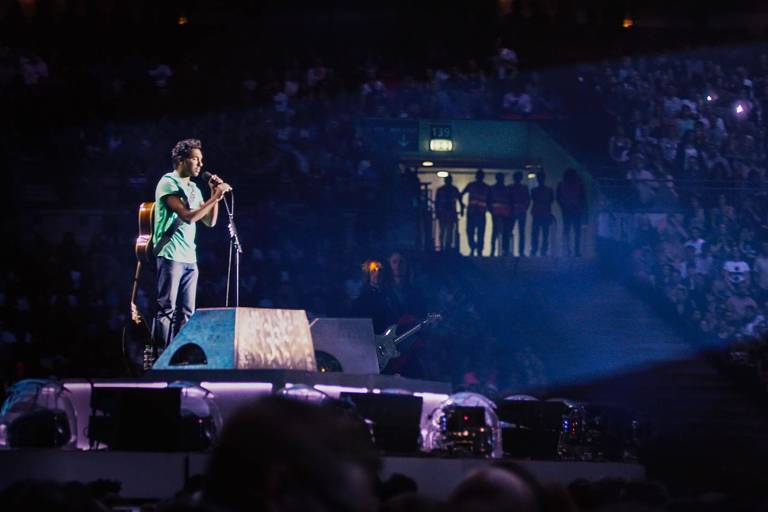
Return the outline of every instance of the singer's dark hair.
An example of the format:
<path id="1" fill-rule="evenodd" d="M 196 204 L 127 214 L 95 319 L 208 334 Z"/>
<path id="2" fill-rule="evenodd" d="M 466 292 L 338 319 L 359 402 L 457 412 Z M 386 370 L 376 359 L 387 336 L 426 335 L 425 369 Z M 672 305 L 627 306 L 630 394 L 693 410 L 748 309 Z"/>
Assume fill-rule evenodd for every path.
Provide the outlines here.
<path id="1" fill-rule="evenodd" d="M 189 157 L 193 149 L 198 149 L 202 150 L 202 145 L 200 140 L 196 139 L 185 139 L 177 142 L 174 146 L 171 152 L 172 161 L 175 168 L 178 164 L 183 160 Z"/>

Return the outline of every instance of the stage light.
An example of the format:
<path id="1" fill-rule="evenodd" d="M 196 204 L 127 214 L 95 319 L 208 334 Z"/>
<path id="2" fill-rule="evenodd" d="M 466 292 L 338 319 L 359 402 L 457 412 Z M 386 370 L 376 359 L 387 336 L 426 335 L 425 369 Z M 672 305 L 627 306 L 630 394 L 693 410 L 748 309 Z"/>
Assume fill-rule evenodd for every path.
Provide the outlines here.
<path id="1" fill-rule="evenodd" d="M 215 440 L 223 425 L 223 418 L 215 399 L 215 395 L 209 390 L 194 382 L 182 381 L 177 381 L 168 385 L 168 388 L 179 388 L 181 395 L 181 434 L 182 438 L 181 449 L 194 451 L 208 449 Z"/>
<path id="2" fill-rule="evenodd" d="M 452 454 L 463 453 L 491 458 L 499 458 L 503 455 L 501 440 L 501 426 L 495 411 L 495 404 L 485 396 L 468 392 L 463 392 L 452 395 L 438 406 L 430 415 L 429 422 L 423 434 L 423 451 L 434 452 L 443 452 Z"/>
<path id="3" fill-rule="evenodd" d="M 453 151 L 453 141 L 450 139 L 430 139 L 430 151 L 441 152 L 448 152 Z"/>
<path id="4" fill-rule="evenodd" d="M 747 117 L 749 113 L 749 107 L 748 103 L 740 100 L 735 103 L 733 108 L 735 113 L 736 117 L 742 119 Z"/>
<path id="5" fill-rule="evenodd" d="M 625 17 L 622 22 L 622 26 L 624 29 L 628 29 L 634 26 L 634 21 L 633 19 L 629 17 Z"/>
<path id="6" fill-rule="evenodd" d="M 434 162 L 430 161 L 423 161 L 421 165 L 423 166 L 421 167 L 430 167 L 434 166 Z"/>
<path id="7" fill-rule="evenodd" d="M 540 400 L 536 397 L 531 395 L 521 394 L 517 394 L 513 395 L 509 395 L 502 400 L 509 401 L 538 401 Z"/>
<path id="8" fill-rule="evenodd" d="M 446 171 L 439 171 L 438 170 L 437 175 L 439 178 L 445 178 L 449 176 L 449 173 Z"/>
<path id="9" fill-rule="evenodd" d="M 292 384 L 288 383 L 282 388 L 276 391 L 276 394 L 282 396 L 296 400 L 320 403 L 330 399 L 329 395 L 309 385 L 303 384 Z"/>
<path id="10" fill-rule="evenodd" d="M 67 390 L 62 384 L 54 380 L 45 380 L 30 379 L 20 381 L 10 388 L 8 397 L 0 410 L 0 448 L 73 448 L 77 440 L 77 417 Z"/>
<path id="11" fill-rule="evenodd" d="M 315 350 L 315 355 L 317 370 L 322 373 L 339 373 L 345 371 L 340 361 L 334 355 L 322 350 Z"/>

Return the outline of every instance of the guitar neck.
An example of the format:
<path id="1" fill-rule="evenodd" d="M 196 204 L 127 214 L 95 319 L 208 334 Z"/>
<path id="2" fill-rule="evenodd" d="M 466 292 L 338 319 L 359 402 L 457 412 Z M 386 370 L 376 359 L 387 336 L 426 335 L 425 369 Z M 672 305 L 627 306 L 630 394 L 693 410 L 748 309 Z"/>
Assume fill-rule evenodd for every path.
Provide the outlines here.
<path id="1" fill-rule="evenodd" d="M 424 320 L 404 333 L 393 340 L 393 343 L 396 345 L 417 332 L 424 326 L 427 321 Z"/>
<path id="2" fill-rule="evenodd" d="M 141 269 L 141 263 L 140 259 L 137 263 L 133 281 L 131 296 L 130 303 L 134 305 L 137 292 L 140 275 Z"/>

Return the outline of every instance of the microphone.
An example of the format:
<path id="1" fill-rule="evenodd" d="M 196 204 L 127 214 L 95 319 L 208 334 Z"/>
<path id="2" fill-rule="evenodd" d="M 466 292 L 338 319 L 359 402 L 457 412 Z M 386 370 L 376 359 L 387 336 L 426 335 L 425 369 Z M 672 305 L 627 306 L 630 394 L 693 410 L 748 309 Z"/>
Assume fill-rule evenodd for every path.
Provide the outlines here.
<path id="1" fill-rule="evenodd" d="M 203 171 L 200 176 L 201 176 L 206 183 L 210 181 L 213 177 L 211 173 L 207 171 Z M 217 185 L 224 182 L 224 181 L 217 177 L 215 182 L 213 182 Z"/>
<path id="2" fill-rule="evenodd" d="M 211 173 L 207 171 L 203 171 L 201 174 L 201 177 L 206 183 L 210 181 L 212 177 L 212 175 Z"/>

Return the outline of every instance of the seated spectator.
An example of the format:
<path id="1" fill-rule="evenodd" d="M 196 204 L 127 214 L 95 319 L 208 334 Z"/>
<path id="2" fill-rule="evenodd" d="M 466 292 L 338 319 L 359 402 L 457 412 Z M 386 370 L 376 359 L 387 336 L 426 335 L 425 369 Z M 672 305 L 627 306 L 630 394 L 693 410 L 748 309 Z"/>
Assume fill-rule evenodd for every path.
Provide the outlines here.
<path id="1" fill-rule="evenodd" d="M 645 156 L 641 153 L 636 153 L 631 157 L 630 168 L 626 175 L 626 179 L 630 181 L 635 187 L 638 201 L 642 205 L 647 205 L 654 199 L 659 186 L 653 173 L 649 170 Z"/>
<path id="2" fill-rule="evenodd" d="M 696 195 L 690 196 L 689 205 L 685 217 L 685 222 L 693 236 L 693 227 L 698 228 L 700 234 L 707 229 L 708 223 L 706 212 L 701 203 L 700 198 Z"/>
<path id="3" fill-rule="evenodd" d="M 754 232 L 750 229 L 745 227 L 740 230 L 738 247 L 745 260 L 752 266 L 757 255 L 757 246 L 754 239 Z"/>
<path id="4" fill-rule="evenodd" d="M 765 300 L 768 299 L 768 242 L 762 242 L 760 254 L 755 258 L 754 267 L 755 283 L 757 287 L 757 292 L 761 300 Z"/>
<path id="5" fill-rule="evenodd" d="M 697 263 L 695 247 L 690 245 L 686 245 L 684 251 L 684 259 L 679 263 L 677 267 L 682 277 L 686 282 L 690 283 L 693 278 L 693 275 L 697 273 Z"/>
<path id="6" fill-rule="evenodd" d="M 759 335 L 762 329 L 766 327 L 766 319 L 764 315 L 758 313 L 758 308 L 748 303 L 745 308 L 745 313 L 742 322 L 741 334 L 748 337 L 755 337 Z"/>
<path id="7" fill-rule="evenodd" d="M 757 310 L 757 304 L 753 298 L 749 294 L 748 284 L 742 280 L 736 287 L 736 292 L 727 300 L 726 305 L 733 314 L 733 320 L 736 322 L 742 322 L 747 316 L 747 308 L 753 308 L 755 315 Z M 754 321 L 754 316 L 750 319 Z"/>
<path id="8" fill-rule="evenodd" d="M 726 260 L 731 254 L 736 246 L 735 241 L 726 223 L 717 224 L 717 228 L 710 238 L 709 250 L 713 257 L 720 260 Z"/>
<path id="9" fill-rule="evenodd" d="M 701 255 L 702 251 L 705 241 L 701 236 L 701 228 L 695 225 L 690 228 L 690 238 L 686 241 L 685 246 L 688 247 L 692 247 L 694 250 L 694 254 L 697 256 Z"/>
<path id="10" fill-rule="evenodd" d="M 725 194 L 719 194 L 716 207 L 712 209 L 712 218 L 711 222 L 713 226 L 718 226 L 725 225 L 728 230 L 731 231 L 738 225 L 738 221 L 735 208 L 730 203 Z"/>
<path id="11" fill-rule="evenodd" d="M 658 244 L 660 240 L 660 236 L 658 231 L 652 224 L 650 218 L 646 215 L 637 215 L 638 226 L 635 232 L 635 245 L 641 247 L 646 246 L 650 248 L 655 248 Z"/>
<path id="12" fill-rule="evenodd" d="M 670 302 L 675 303 L 679 295 L 680 289 L 688 291 L 680 271 L 672 266 L 664 287 L 664 291 L 667 298 Z"/>
<path id="13" fill-rule="evenodd" d="M 733 248 L 731 251 L 730 256 L 723 264 L 723 269 L 729 283 L 735 286 L 745 282 L 748 286 L 750 279 L 750 266 L 744 259 L 741 254 L 741 251 L 737 248 Z"/>
<path id="14" fill-rule="evenodd" d="M 612 160 L 617 163 L 621 163 L 628 162 L 630 159 L 629 153 L 632 147 L 631 141 L 625 134 L 624 126 L 617 123 L 616 132 L 610 139 L 609 146 L 609 154 Z"/>

